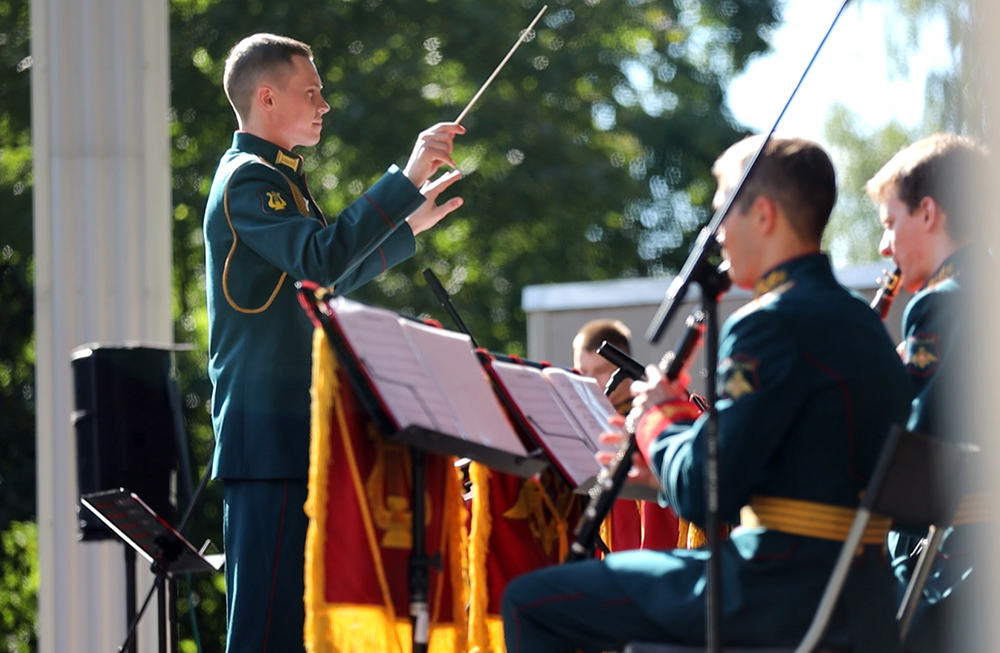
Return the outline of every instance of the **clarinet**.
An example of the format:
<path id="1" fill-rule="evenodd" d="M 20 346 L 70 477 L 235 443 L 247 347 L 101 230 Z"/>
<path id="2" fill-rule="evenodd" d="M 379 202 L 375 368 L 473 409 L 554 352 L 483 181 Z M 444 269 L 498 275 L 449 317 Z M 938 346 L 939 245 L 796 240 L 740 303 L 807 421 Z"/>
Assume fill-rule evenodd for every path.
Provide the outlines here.
<path id="1" fill-rule="evenodd" d="M 900 290 L 901 284 L 901 273 L 898 267 L 890 275 L 885 269 L 882 273 L 887 275 L 885 279 L 880 277 L 876 279 L 879 287 L 870 305 L 871 308 L 877 312 L 882 320 L 886 319 L 893 301 Z"/>
<path id="2" fill-rule="evenodd" d="M 633 456 L 639 451 L 635 436 L 635 424 L 630 421 L 627 425 L 627 435 L 609 465 L 600 471 L 594 486 L 589 492 L 589 501 L 574 532 L 574 541 L 567 555 L 567 561 L 576 561 L 593 557 L 601 524 L 608 515 L 624 484 L 631 468 Z M 658 367 L 669 381 L 675 381 L 697 348 L 705 329 L 706 314 L 698 309 L 687 318 L 685 331 L 675 350 L 664 355 Z M 625 375 L 640 372 L 635 378 L 643 378 L 642 367 L 628 356 L 606 344 L 601 349 L 611 348 L 631 364 L 620 365 L 617 374 L 625 370 Z M 613 363 L 619 364 L 612 356 L 601 353 Z M 608 382 L 609 388 L 615 378 Z"/>

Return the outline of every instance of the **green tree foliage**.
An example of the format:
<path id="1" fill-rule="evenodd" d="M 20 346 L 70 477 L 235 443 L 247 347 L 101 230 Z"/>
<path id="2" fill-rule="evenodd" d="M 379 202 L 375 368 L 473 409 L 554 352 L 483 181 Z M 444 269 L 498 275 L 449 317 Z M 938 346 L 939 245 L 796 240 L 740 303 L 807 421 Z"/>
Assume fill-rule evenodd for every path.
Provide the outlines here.
<path id="1" fill-rule="evenodd" d="M 416 315 L 442 315 L 418 272 L 425 265 L 435 270 L 452 293 L 478 339 L 491 348 L 524 352 L 524 317 L 519 308 L 521 289 L 525 284 L 657 274 L 679 267 L 692 231 L 704 221 L 713 185 L 709 170 L 713 157 L 742 134 L 723 107 L 723 84 L 753 54 L 766 48 L 761 31 L 777 21 L 770 1 L 680 0 L 673 3 L 558 0 L 467 120 L 468 135 L 460 139 L 456 158 L 466 177 L 455 190 L 467 200 L 463 209 L 421 242 L 416 261 L 399 267 L 358 293 L 360 297 Z M 537 10 L 539 2 L 415 2 L 367 0 L 331 3 L 250 2 L 246 4 L 175 1 L 172 39 L 175 164 L 175 207 L 178 274 L 201 265 L 197 230 L 212 169 L 235 124 L 220 89 L 224 57 L 237 38 L 262 29 L 292 35 L 312 44 L 333 110 L 327 117 L 323 144 L 305 152 L 312 186 L 329 214 L 347 205 L 391 163 L 404 161 L 416 133 L 425 126 L 455 117 Z M 193 326 L 203 319 L 200 276 L 183 286 L 182 310 Z"/>
<path id="2" fill-rule="evenodd" d="M 857 115 L 839 102 L 829 110 L 825 126 L 825 137 L 832 147 L 838 171 L 838 200 L 824 237 L 824 248 L 828 250 L 838 264 L 846 262 L 859 263 L 880 261 L 878 246 L 882 231 L 875 206 L 867 195 L 865 188 L 867 182 L 895 153 L 914 140 L 914 133 L 895 121 L 878 128 L 868 128 L 859 122 Z"/>
<path id="3" fill-rule="evenodd" d="M 37 539 L 37 528 L 34 522 L 12 522 L 0 535 L 0 583 L 0 650 L 4 653 L 31 653 L 38 650 L 37 614 L 37 598 L 39 582 Z"/>
<path id="4" fill-rule="evenodd" d="M 950 59 L 930 72 L 925 80 L 924 114 L 920 125 L 909 129 L 895 121 L 879 126 L 864 124 L 862 118 L 839 103 L 830 108 L 826 118 L 825 135 L 832 146 L 838 163 L 839 199 L 825 237 L 825 246 L 833 253 L 836 263 L 879 261 L 877 245 L 881 234 L 875 207 L 864 191 L 865 184 L 899 149 L 920 138 L 943 130 L 980 137 L 985 129 L 983 99 L 980 92 L 983 77 L 987 72 L 983 63 L 968 55 L 976 9 L 969 0 L 872 0 L 885 6 L 887 13 L 884 47 L 892 75 L 906 79 L 910 77 L 910 59 L 923 44 L 921 34 L 935 20 L 943 23 Z"/>
<path id="5" fill-rule="evenodd" d="M 35 441 L 32 234 L 32 168 L 30 126 L 30 91 L 29 0 L 0 0 L 0 375 L 0 488 L 0 651 L 7 653 L 24 653 L 37 650 L 37 592 L 38 586 L 37 529 L 31 521 L 36 515 L 35 487 Z"/>
<path id="6" fill-rule="evenodd" d="M 0 452 L 0 532 L 12 521 L 32 519 L 35 513 L 34 370 L 32 252 L 32 169 L 30 127 L 30 56 L 27 0 L 0 0 L 0 207 L 0 336 Z"/>

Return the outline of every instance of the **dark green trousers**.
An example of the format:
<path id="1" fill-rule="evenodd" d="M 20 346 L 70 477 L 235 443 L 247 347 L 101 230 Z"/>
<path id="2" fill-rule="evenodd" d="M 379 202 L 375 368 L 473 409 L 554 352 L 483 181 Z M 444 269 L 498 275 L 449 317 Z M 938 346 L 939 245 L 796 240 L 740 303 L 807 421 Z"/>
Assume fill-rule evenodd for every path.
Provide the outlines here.
<path id="1" fill-rule="evenodd" d="M 226 480 L 224 490 L 224 530 L 226 561 L 227 653 L 289 653 L 304 652 L 303 634 L 304 618 L 304 547 L 308 521 L 303 509 L 307 494 L 306 480 Z"/>

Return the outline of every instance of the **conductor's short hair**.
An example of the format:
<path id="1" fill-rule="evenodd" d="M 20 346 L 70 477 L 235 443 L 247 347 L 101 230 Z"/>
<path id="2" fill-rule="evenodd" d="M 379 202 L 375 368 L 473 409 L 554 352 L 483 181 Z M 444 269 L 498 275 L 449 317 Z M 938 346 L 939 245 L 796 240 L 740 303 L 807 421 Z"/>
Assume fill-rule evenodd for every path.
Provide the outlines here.
<path id="1" fill-rule="evenodd" d="M 313 55 L 311 48 L 306 44 L 288 37 L 265 33 L 259 33 L 244 38 L 231 49 L 226 59 L 223 82 L 226 95 L 237 114 L 244 121 L 248 119 L 253 96 L 261 80 L 267 76 L 291 67 L 295 56 L 302 56 L 312 61 Z"/>

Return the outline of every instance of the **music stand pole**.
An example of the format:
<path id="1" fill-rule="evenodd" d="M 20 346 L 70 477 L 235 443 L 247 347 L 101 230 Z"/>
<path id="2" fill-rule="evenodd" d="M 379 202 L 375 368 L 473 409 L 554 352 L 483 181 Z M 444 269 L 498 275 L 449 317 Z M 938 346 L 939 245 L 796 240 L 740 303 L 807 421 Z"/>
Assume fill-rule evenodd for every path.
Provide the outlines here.
<path id="1" fill-rule="evenodd" d="M 426 554 L 425 535 L 425 453 L 417 448 L 410 448 L 412 471 L 412 535 L 413 539 L 409 564 L 409 574 L 410 610 L 412 633 L 412 653 L 427 653 L 429 638 L 429 606 L 428 602 L 429 582 L 429 567 L 431 563 Z"/>
<path id="2" fill-rule="evenodd" d="M 118 649 L 118 653 L 136 653 L 136 645 L 134 639 L 135 632 L 154 592 L 158 592 L 159 621 L 158 626 L 158 646 L 160 653 L 166 653 L 167 641 L 167 620 L 171 624 L 176 624 L 176 580 L 167 578 L 167 570 L 158 570 L 158 565 L 154 563 L 152 570 L 157 578 L 147 594 L 139 612 L 130 617 L 129 626 L 125 640 Z M 182 533 L 193 512 L 193 510 L 205 488 L 210 477 L 212 466 L 209 462 L 176 530 Z M 174 653 L 178 650 L 176 629 L 171 627 L 169 637 L 171 644 L 170 653 Z M 130 552 L 133 560 L 132 570 L 134 570 L 135 551 L 125 543 L 127 560 Z M 167 614 L 167 594 L 171 596 L 169 618 Z M 134 614 L 134 597 L 130 608 Z M 134 588 L 134 571 L 132 584 Z"/>
<path id="3" fill-rule="evenodd" d="M 136 561 L 136 555 L 134 549 L 125 544 L 124 549 L 124 554 L 126 578 L 126 626 L 128 629 L 135 619 L 136 613 L 136 573 L 135 569 Z M 137 645 L 134 640 L 130 644 L 126 653 L 137 653 Z"/>

